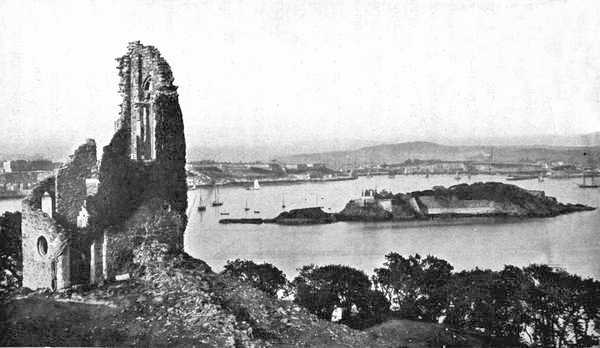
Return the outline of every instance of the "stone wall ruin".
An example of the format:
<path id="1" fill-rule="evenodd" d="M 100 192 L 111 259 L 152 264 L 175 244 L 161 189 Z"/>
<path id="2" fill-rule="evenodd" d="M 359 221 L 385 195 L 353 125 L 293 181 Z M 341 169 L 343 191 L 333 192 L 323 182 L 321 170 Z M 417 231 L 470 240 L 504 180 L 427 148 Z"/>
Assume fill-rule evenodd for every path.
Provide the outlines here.
<path id="1" fill-rule="evenodd" d="M 120 80 L 119 91 L 123 99 L 120 114 L 115 125 L 115 133 L 109 145 L 105 146 L 99 168 L 96 157 L 96 144 L 91 138 L 78 148 L 68 162 L 58 170 L 55 176 L 41 183 L 23 203 L 22 231 L 23 239 L 23 285 L 32 288 L 48 287 L 59 288 L 78 283 L 92 283 L 114 278 L 117 274 L 134 271 L 134 250 L 147 242 L 158 241 L 172 253 L 183 252 L 183 234 L 186 226 L 187 190 L 185 167 L 185 141 L 182 115 L 178 101 L 177 87 L 173 85 L 173 77 L 170 67 L 155 47 L 142 45 L 139 41 L 130 43 L 126 54 L 117 59 Z M 41 201 L 45 193 L 52 198 L 52 215 L 42 211 Z"/>

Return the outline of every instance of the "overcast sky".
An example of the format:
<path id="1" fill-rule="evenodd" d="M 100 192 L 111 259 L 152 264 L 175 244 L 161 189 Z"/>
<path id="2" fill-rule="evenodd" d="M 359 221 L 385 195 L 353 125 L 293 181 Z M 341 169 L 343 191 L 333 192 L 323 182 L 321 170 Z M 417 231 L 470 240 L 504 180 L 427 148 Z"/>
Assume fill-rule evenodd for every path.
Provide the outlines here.
<path id="1" fill-rule="evenodd" d="M 127 42 L 137 40 L 156 46 L 171 65 L 180 95 L 188 144 L 207 146 L 290 143 L 319 139 L 323 142 L 345 139 L 413 140 L 418 138 L 588 133 L 600 130 L 600 1 L 506 1 L 396 1 L 256 1 L 48 1 L 0 1 L 0 136 L 3 142 L 41 147 L 58 139 L 76 145 L 91 136 L 104 146 L 111 136 L 118 109 L 116 57 L 125 53 Z"/>

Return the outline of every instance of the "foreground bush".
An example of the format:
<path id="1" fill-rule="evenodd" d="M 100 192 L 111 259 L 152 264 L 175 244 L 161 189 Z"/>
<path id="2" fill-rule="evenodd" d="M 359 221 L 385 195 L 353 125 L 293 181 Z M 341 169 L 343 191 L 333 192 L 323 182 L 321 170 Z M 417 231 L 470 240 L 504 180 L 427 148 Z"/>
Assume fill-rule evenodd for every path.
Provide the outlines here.
<path id="1" fill-rule="evenodd" d="M 236 259 L 235 261 L 227 261 L 227 263 L 224 267 L 225 269 L 223 273 L 234 277 L 244 281 L 249 281 L 254 286 L 264 291 L 271 296 L 275 296 L 279 290 L 287 290 L 287 280 L 283 272 L 271 264 L 267 263 L 257 264 L 252 261 Z"/>
<path id="2" fill-rule="evenodd" d="M 448 262 L 429 256 L 423 259 L 418 255 L 406 257 L 391 252 L 386 257 L 384 267 L 375 269 L 374 283 L 396 307 L 395 314 L 400 317 L 435 322 L 441 321 L 453 327 L 481 332 L 490 344 L 516 346 L 523 341 L 540 347 L 564 347 L 568 346 L 589 347 L 598 343 L 598 334 L 592 328 L 600 328 L 600 282 L 590 279 L 586 279 L 546 265 L 533 265 L 523 268 L 507 266 L 499 272 L 479 269 L 451 273 L 452 267 Z"/>
<path id="3" fill-rule="evenodd" d="M 336 308 L 342 308 L 342 316 L 340 322 L 355 328 L 365 328 L 381 322 L 386 318 L 390 304 L 382 293 L 371 289 L 372 285 L 367 275 L 363 272 L 347 266 L 333 265 L 319 267 L 312 265 L 300 268 L 300 274 L 292 281 L 296 291 L 296 302 L 323 319 L 332 320 L 332 314 Z"/>
<path id="4" fill-rule="evenodd" d="M 21 244 L 22 240 L 21 235 L 21 213 L 11 213 L 7 212 L 0 216 L 0 298 L 5 295 L 21 286 L 22 282 L 22 249 Z"/>

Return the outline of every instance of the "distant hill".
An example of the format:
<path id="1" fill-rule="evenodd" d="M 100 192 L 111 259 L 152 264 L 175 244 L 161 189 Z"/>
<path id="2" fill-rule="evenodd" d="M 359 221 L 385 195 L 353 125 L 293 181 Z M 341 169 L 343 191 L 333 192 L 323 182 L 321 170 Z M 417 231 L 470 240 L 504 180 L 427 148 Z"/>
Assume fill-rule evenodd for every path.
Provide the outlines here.
<path id="1" fill-rule="evenodd" d="M 574 135 L 531 135 L 515 136 L 487 137 L 481 138 L 477 137 L 453 139 L 454 138 L 442 139 L 437 139 L 436 142 L 452 145 L 485 145 L 508 146 L 595 146 L 600 146 L 600 131 L 591 133 Z"/>
<path id="2" fill-rule="evenodd" d="M 323 163 L 336 168 L 347 165 L 360 165 L 401 163 L 409 159 L 456 161 L 470 160 L 475 161 L 489 161 L 493 155 L 493 161 L 513 162 L 522 161 L 562 161 L 579 164 L 586 164 L 591 161 L 599 164 L 600 146 L 543 146 L 539 145 L 533 146 L 483 146 L 479 145 L 461 146 L 451 146 L 428 142 L 406 142 L 395 144 L 387 144 L 363 147 L 356 150 L 303 154 L 282 157 L 278 159 L 284 162 L 295 163 Z"/>

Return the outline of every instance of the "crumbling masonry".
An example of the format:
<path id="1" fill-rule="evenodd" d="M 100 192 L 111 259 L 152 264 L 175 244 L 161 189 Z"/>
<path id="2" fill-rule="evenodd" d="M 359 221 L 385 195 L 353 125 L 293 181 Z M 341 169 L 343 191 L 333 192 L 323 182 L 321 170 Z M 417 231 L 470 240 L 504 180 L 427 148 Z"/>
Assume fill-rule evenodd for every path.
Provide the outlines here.
<path id="1" fill-rule="evenodd" d="M 135 271 L 134 256 L 137 248 L 149 241 L 158 241 L 168 247 L 171 253 L 183 251 L 183 233 L 186 225 L 187 191 L 185 172 L 185 143 L 182 114 L 178 102 L 177 87 L 173 85 L 173 77 L 170 67 L 156 48 L 135 42 L 129 44 L 127 54 L 117 59 L 120 79 L 119 91 L 123 99 L 119 118 L 115 124 L 115 133 L 109 145 L 104 147 L 101 163 L 97 163 L 96 144 L 91 139 L 78 148 L 70 160 L 58 170 L 55 176 L 40 183 L 33 191 L 32 195 L 23 201 L 22 229 L 23 243 L 23 286 L 31 288 L 61 288 L 77 283 L 96 282 L 113 278 L 119 274 Z"/>

